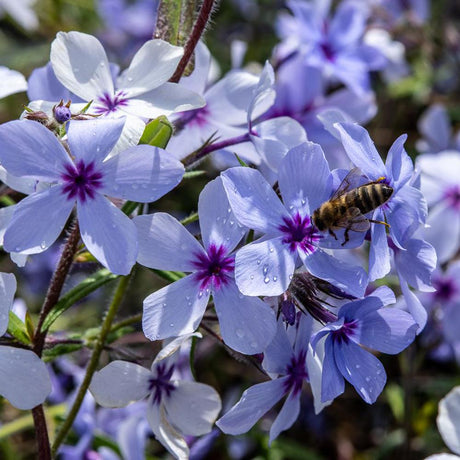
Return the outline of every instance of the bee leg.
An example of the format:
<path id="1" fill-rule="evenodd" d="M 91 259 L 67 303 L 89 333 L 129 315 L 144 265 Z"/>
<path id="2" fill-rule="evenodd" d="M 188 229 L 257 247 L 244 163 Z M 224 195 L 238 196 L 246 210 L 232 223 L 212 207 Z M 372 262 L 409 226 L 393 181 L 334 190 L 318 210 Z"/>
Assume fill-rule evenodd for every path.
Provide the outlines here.
<path id="1" fill-rule="evenodd" d="M 329 229 L 328 231 L 331 236 L 333 236 L 336 241 L 338 239 L 336 235 L 333 230 Z"/>
<path id="2" fill-rule="evenodd" d="M 340 245 L 343 246 L 349 241 L 349 232 L 350 228 L 348 226 L 345 230 L 344 234 L 344 238 L 345 238 L 343 243 Z"/>
<path id="3" fill-rule="evenodd" d="M 388 228 L 390 228 L 390 225 L 387 223 L 383 221 L 380 221 L 369 219 L 368 218 L 369 222 L 380 224 L 381 224 L 385 225 Z"/>

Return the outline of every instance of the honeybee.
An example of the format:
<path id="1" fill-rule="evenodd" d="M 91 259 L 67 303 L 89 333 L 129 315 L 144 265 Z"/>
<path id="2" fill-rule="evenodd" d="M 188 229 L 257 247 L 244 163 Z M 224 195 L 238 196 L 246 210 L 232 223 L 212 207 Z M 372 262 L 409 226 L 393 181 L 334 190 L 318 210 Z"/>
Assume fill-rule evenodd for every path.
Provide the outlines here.
<path id="1" fill-rule="evenodd" d="M 320 232 L 327 231 L 337 240 L 338 239 L 334 231 L 345 227 L 343 247 L 349 240 L 349 231 L 364 232 L 370 228 L 370 223 L 377 223 L 389 226 L 386 222 L 369 219 L 364 215 L 376 209 L 388 201 L 393 193 L 393 187 L 381 182 L 386 178 L 382 177 L 377 180 L 360 185 L 354 188 L 351 185 L 353 178 L 360 177 L 360 172 L 357 167 L 348 173 L 332 197 L 313 212 L 312 219 L 314 224 Z"/>

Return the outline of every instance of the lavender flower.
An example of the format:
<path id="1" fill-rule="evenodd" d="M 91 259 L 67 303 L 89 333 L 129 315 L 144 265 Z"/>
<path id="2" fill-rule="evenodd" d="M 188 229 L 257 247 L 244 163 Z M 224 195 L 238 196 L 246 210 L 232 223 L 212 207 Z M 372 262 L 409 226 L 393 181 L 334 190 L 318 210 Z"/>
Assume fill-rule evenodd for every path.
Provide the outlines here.
<path id="1" fill-rule="evenodd" d="M 198 211 L 204 248 L 172 217 L 164 213 L 140 216 L 134 219 L 139 235 L 139 263 L 152 268 L 190 272 L 191 274 L 153 293 L 144 300 L 143 329 L 146 336 L 152 341 L 193 332 L 199 326 L 211 293 L 219 320 L 222 337 L 227 345 L 240 352 L 250 354 L 262 352 L 271 340 L 276 330 L 275 316 L 270 307 L 258 298 L 245 296 L 239 292 L 234 279 L 234 258 L 233 251 L 245 233 L 245 229 L 238 225 L 226 198 L 220 178 L 207 184 L 200 195 Z"/>
<path id="2" fill-rule="evenodd" d="M 314 356 L 309 340 L 312 332 L 313 321 L 310 316 L 300 314 L 295 327 L 290 327 L 286 330 L 283 322 L 279 321 L 276 335 L 264 353 L 264 360 L 262 365 L 273 380 L 257 384 L 245 391 L 238 403 L 216 422 L 217 426 L 225 433 L 234 435 L 245 433 L 272 407 L 282 398 L 287 395 L 286 399 L 270 430 L 269 444 L 283 431 L 289 428 L 295 421 L 299 415 L 301 390 L 305 382 L 310 382 L 315 399 L 315 410 L 318 414 L 326 404 L 320 402 L 321 374 L 322 361 L 320 357 L 321 353 Z"/>
<path id="3" fill-rule="evenodd" d="M 337 321 L 328 324 L 314 335 L 312 339 L 312 344 L 314 348 L 324 337 L 325 355 L 323 363 L 322 386 L 322 401 L 332 400 L 344 391 L 344 379 L 351 383 L 364 401 L 370 404 L 375 401 L 383 389 L 386 382 L 386 372 L 378 359 L 361 346 L 389 354 L 397 354 L 411 344 L 415 337 L 417 326 L 411 315 L 398 309 L 382 307 L 389 303 L 394 303 L 394 294 L 385 290 L 357 301 L 347 303 L 340 308 Z"/>
<path id="4" fill-rule="evenodd" d="M 14 175 L 32 178 L 50 183 L 49 188 L 33 193 L 16 205 L 15 211 L 4 236 L 4 247 L 8 251 L 32 254 L 44 251 L 54 242 L 61 232 L 76 203 L 82 238 L 87 247 L 102 264 L 116 274 L 128 274 L 137 257 L 136 229 L 132 221 L 107 199 L 105 195 L 141 202 L 151 202 L 163 195 L 179 183 L 183 174 L 183 166 L 163 150 L 146 145 L 133 147 L 107 161 L 103 161 L 120 137 L 124 123 L 124 119 L 108 120 L 70 121 L 68 132 L 68 142 L 74 161 L 55 136 L 41 124 L 30 121 L 13 121 L 0 126 L 0 159 L 6 170 Z"/>
<path id="5" fill-rule="evenodd" d="M 199 436 L 210 432 L 213 424 L 221 408 L 220 398 L 212 387 L 197 382 L 178 379 L 175 370 L 178 351 L 181 345 L 193 336 L 201 336 L 197 333 L 177 338 L 160 351 L 153 363 L 150 371 L 137 364 L 121 361 L 114 361 L 95 374 L 91 383 L 90 390 L 98 403 L 105 407 L 123 407 L 134 401 L 140 400 L 148 396 L 147 411 L 147 420 L 156 437 L 176 458 L 187 459 L 189 450 L 183 435 Z"/>
<path id="6" fill-rule="evenodd" d="M 278 180 L 280 190 L 284 203 L 283 205 L 276 194 L 259 172 L 250 168 L 232 168 L 222 173 L 223 184 L 233 211 L 236 217 L 241 224 L 258 232 L 263 235 L 261 239 L 244 247 L 237 252 L 235 263 L 235 276 L 238 287 L 243 294 L 253 296 L 262 295 L 273 296 L 282 294 L 287 288 L 300 259 L 310 273 L 335 285 L 349 293 L 358 297 L 363 295 L 367 282 L 367 277 L 363 268 L 349 265 L 333 257 L 320 248 L 342 248 L 343 232 L 338 233 L 338 240 L 327 234 L 322 234 L 314 227 L 310 215 L 325 201 L 332 195 L 332 177 L 320 146 L 312 143 L 306 143 L 290 150 L 280 164 Z M 348 247 L 358 246 L 362 241 L 362 236 L 354 232 Z"/>
<path id="7" fill-rule="evenodd" d="M 401 135 L 393 144 L 388 153 L 386 164 L 384 164 L 367 131 L 358 125 L 346 123 L 337 123 L 333 126 L 338 132 L 346 152 L 351 161 L 372 181 L 380 180 L 393 188 L 393 194 L 387 202 L 372 213 L 372 220 L 387 221 L 390 226 L 389 232 L 393 243 L 400 248 L 404 249 L 409 239 L 425 220 L 427 212 L 425 199 L 420 191 L 410 183 L 413 176 L 413 165 L 403 146 L 408 135 Z M 390 271 L 390 257 L 385 226 L 381 224 L 371 224 L 371 242 L 369 268 L 369 279 L 374 280 L 382 277 Z"/>

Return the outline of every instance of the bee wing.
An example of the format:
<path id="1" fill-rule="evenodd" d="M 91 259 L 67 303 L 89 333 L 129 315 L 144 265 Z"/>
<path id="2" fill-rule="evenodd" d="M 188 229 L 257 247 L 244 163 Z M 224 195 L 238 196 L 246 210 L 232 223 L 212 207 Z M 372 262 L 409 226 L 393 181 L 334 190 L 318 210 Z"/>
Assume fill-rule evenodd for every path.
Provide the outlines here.
<path id="1" fill-rule="evenodd" d="M 370 222 L 361 212 L 358 207 L 351 207 L 347 209 L 345 214 L 341 220 L 337 222 L 337 226 L 349 229 L 350 230 L 358 232 L 363 232 L 367 231 L 370 227 Z"/>
<path id="2" fill-rule="evenodd" d="M 348 172 L 331 198 L 333 200 L 339 197 L 344 194 L 348 191 L 359 186 L 362 183 L 363 177 L 361 170 L 357 166 Z"/>

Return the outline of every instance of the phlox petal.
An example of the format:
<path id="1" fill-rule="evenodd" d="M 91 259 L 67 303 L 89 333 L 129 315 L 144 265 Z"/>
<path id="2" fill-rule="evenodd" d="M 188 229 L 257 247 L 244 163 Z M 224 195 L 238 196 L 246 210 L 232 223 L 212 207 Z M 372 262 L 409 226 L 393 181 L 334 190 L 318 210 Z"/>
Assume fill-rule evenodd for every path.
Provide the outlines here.
<path id="1" fill-rule="evenodd" d="M 356 50 L 344 52 L 336 56 L 331 71 L 336 78 L 342 82 L 360 97 L 366 94 L 371 90 L 369 74 L 369 64 L 366 59 L 367 56 L 361 56 L 357 49 Z"/>
<path id="2" fill-rule="evenodd" d="M 87 164 L 91 162 L 98 164 L 102 162 L 112 150 L 119 139 L 125 123 L 125 118 L 114 119 L 110 118 L 102 118 L 104 119 L 82 120 L 73 120 L 69 123 L 68 130 L 68 142 L 76 163 L 81 159 Z"/>
<path id="3" fill-rule="evenodd" d="M 247 110 L 252 97 L 253 92 L 258 82 L 258 77 L 248 72 L 236 70 L 229 73 L 216 83 L 206 92 L 207 108 L 212 115 L 214 120 L 223 124 L 236 126 L 245 124 L 247 120 Z"/>
<path id="4" fill-rule="evenodd" d="M 237 221 L 230 206 L 220 176 L 205 186 L 200 195 L 198 205 L 198 210 L 201 233 L 204 244 L 207 249 L 213 243 L 217 245 L 224 244 L 228 254 L 232 251 L 246 233 L 246 229 L 241 226 Z"/>
<path id="5" fill-rule="evenodd" d="M 33 194 L 25 198 L 15 206 L 15 210 L 12 218 L 4 236 L 4 248 L 9 252 L 21 252 L 27 254 L 33 254 L 42 252 L 52 245 L 61 233 L 74 205 L 74 202 L 66 199 L 62 192 L 61 186 L 58 185 L 41 192 Z"/>
<path id="6" fill-rule="evenodd" d="M 0 99 L 14 93 L 25 91 L 27 90 L 27 83 L 24 77 L 20 72 L 6 68 L 8 67 L 0 66 Z"/>
<path id="7" fill-rule="evenodd" d="M 324 362 L 325 352 L 324 341 L 322 341 L 317 344 L 314 350 L 311 344 L 308 347 L 308 351 L 306 357 L 306 363 L 309 381 L 313 397 L 313 401 L 315 414 L 319 414 L 324 408 L 332 403 L 332 401 L 322 401 L 322 393 L 323 363 Z"/>
<path id="8" fill-rule="evenodd" d="M 13 304 L 14 297 L 16 290 L 16 279 L 14 275 L 9 273 L 0 273 L 0 337 L 4 335 L 7 329 L 9 320 L 9 312 Z"/>
<path id="9" fill-rule="evenodd" d="M 358 297 L 362 297 L 367 286 L 368 282 L 367 274 L 362 267 L 348 264 L 336 258 L 321 250 L 317 250 L 311 254 L 307 255 L 301 251 L 298 252 L 305 266 L 312 275 L 330 282 L 351 295 Z"/>
<path id="10" fill-rule="evenodd" d="M 271 296 L 280 295 L 286 290 L 290 283 L 295 267 L 295 257 L 291 253 L 288 246 L 283 242 L 281 237 L 257 243 L 255 243 L 245 246 L 237 252 L 235 260 L 235 275 L 236 283 L 239 289 L 243 294 L 251 296 L 257 296 L 262 295 Z"/>
<path id="11" fill-rule="evenodd" d="M 188 89 L 181 85 L 173 83 L 164 83 L 161 86 L 139 96 L 135 99 L 130 99 L 122 110 L 126 112 L 140 117 L 151 118 L 156 118 L 162 115 L 168 116 L 177 112 L 190 110 L 202 107 L 206 104 L 205 100 L 198 94 Z"/>
<path id="12" fill-rule="evenodd" d="M 293 353 L 292 346 L 289 340 L 284 322 L 278 319 L 276 333 L 271 341 L 264 351 L 264 358 L 262 364 L 263 368 L 270 374 L 286 374 L 286 367 L 290 361 Z"/>
<path id="13" fill-rule="evenodd" d="M 427 226 L 424 231 L 424 238 L 435 248 L 438 260 L 438 264 L 442 264 L 453 257 L 457 251 L 460 245 L 460 215 L 458 211 L 443 203 L 440 203 L 431 210 L 427 220 Z"/>
<path id="14" fill-rule="evenodd" d="M 10 401 L 12 405 L 22 410 L 31 409 L 42 403 L 51 391 L 51 383 L 49 375 L 45 365 L 36 354 L 29 350 L 4 346 L 0 346 L 0 394 Z"/>
<path id="15" fill-rule="evenodd" d="M 439 413 L 437 419 L 437 425 L 440 433 L 444 441 L 452 451 L 460 455 L 460 426 L 458 422 L 460 418 L 460 386 L 457 386 L 447 394 L 447 396 L 442 399 L 439 404 Z"/>
<path id="16" fill-rule="evenodd" d="M 94 100 L 105 92 L 112 96 L 114 91 L 113 80 L 110 72 L 109 63 L 103 47 L 97 38 L 90 35 L 74 31 L 66 33 L 60 31 L 56 37 L 51 46 L 50 60 L 57 79 L 67 88 L 72 92 L 86 101 Z"/>
<path id="17" fill-rule="evenodd" d="M 277 171 L 281 161 L 289 149 L 307 141 L 307 137 L 304 128 L 296 121 L 289 117 L 279 117 L 263 121 L 253 128 L 257 135 L 251 135 L 251 140 L 255 147 L 258 153 L 273 171 Z"/>
<path id="18" fill-rule="evenodd" d="M 430 150 L 434 153 L 448 149 L 452 132 L 449 117 L 445 108 L 438 104 L 434 104 L 425 111 L 418 121 L 417 125 L 419 130 L 429 142 L 431 148 Z"/>
<path id="19" fill-rule="evenodd" d="M 412 176 L 414 168 L 412 161 L 408 155 L 404 148 L 404 144 L 407 139 L 407 135 L 405 134 L 397 138 L 389 149 L 386 162 L 386 168 L 388 172 L 388 176 L 393 178 L 394 182 L 394 187 L 398 189 L 410 180 Z"/>
<path id="20" fill-rule="evenodd" d="M 156 214 L 137 216 L 133 220 L 138 230 L 139 249 L 138 260 L 139 263 L 150 268 L 179 271 L 195 271 L 197 267 L 191 262 L 195 260 L 197 255 L 206 256 L 204 249 L 192 235 L 173 217 L 166 213 L 154 213 Z"/>
<path id="21" fill-rule="evenodd" d="M 128 97 L 135 97 L 160 86 L 168 81 L 173 74 L 183 54 L 183 48 L 172 45 L 162 40 L 148 40 L 137 52 L 133 58 L 129 67 L 120 76 L 117 81 L 118 87 L 123 89 L 127 93 Z"/>
<path id="22" fill-rule="evenodd" d="M 146 298 L 143 303 L 143 331 L 147 338 L 151 340 L 158 340 L 190 333 L 196 330 L 203 316 L 209 297 L 209 292 L 205 292 L 201 291 L 199 284 L 195 279 L 194 275 L 189 275 L 153 293 Z"/>
<path id="23" fill-rule="evenodd" d="M 331 401 L 344 392 L 345 386 L 344 378 L 340 372 L 335 361 L 333 340 L 330 336 L 325 339 L 325 351 L 323 363 L 323 370 L 321 384 L 321 402 L 324 403 L 328 401 Z"/>
<path id="24" fill-rule="evenodd" d="M 90 387 L 90 390 L 94 397 L 97 403 L 104 407 L 123 407 L 135 401 L 145 398 L 149 392 L 149 378 L 153 378 L 151 372 L 147 369 L 137 364 L 118 360 L 112 362 L 94 374 Z"/>
<path id="25" fill-rule="evenodd" d="M 124 126 L 119 139 L 106 159 L 107 160 L 112 157 L 119 153 L 124 151 L 129 148 L 137 145 L 144 131 L 145 127 L 145 122 L 141 119 L 139 117 L 133 116 L 125 112 L 124 113 L 126 114 Z M 122 112 L 120 109 L 120 115 Z"/>
<path id="26" fill-rule="evenodd" d="M 406 281 L 400 277 L 399 277 L 402 294 L 403 294 L 406 307 L 410 314 L 418 325 L 416 333 L 419 334 L 423 330 L 425 326 L 427 321 L 428 315 L 427 311 L 420 301 L 418 297 L 411 291 Z"/>
<path id="27" fill-rule="evenodd" d="M 101 193 L 138 202 L 153 202 L 168 192 L 180 182 L 184 173 L 184 168 L 182 164 L 166 151 L 160 148 L 147 145 L 139 145 L 130 148 L 112 157 L 103 164 L 102 169 L 104 176 L 104 186 Z"/>
<path id="28" fill-rule="evenodd" d="M 398 271 L 405 280 L 413 287 L 419 290 L 426 291 L 432 290 L 431 283 L 431 274 L 436 267 L 436 253 L 433 247 L 425 241 L 420 239 L 412 238 L 407 243 L 404 250 L 395 251 L 395 259 Z"/>
<path id="29" fill-rule="evenodd" d="M 373 224 L 371 227 L 371 244 L 369 252 L 369 280 L 372 281 L 382 278 L 391 270 L 390 259 L 390 254 L 385 226 L 382 224 Z M 383 214 L 380 210 L 373 218 L 376 220 L 383 220 Z"/>
<path id="30" fill-rule="evenodd" d="M 39 123 L 28 120 L 14 120 L 0 126 L 0 161 L 3 167 L 11 174 L 19 177 L 24 176 L 31 176 L 37 180 L 39 179 L 50 182 L 55 181 L 60 179 L 61 174 L 65 172 L 65 165 L 72 165 L 72 162 L 65 150 L 52 132 Z"/>
<path id="31" fill-rule="evenodd" d="M 80 227 L 80 232 L 83 240 L 89 251 L 106 267 L 113 273 L 123 275 L 128 275 L 136 260 L 138 248 L 137 239 L 137 232 L 134 223 L 119 209 L 107 199 L 97 192 L 92 200 L 86 203 L 77 202 L 77 210 Z"/>
<path id="32" fill-rule="evenodd" d="M 290 428 L 296 420 L 299 414 L 300 410 L 300 393 L 295 394 L 294 395 L 292 391 L 288 396 L 275 420 L 272 425 L 270 429 L 269 441 L 269 445 L 276 439 L 281 432 L 286 430 Z"/>
<path id="33" fill-rule="evenodd" d="M 334 47 L 339 48 L 348 48 L 357 44 L 361 38 L 364 32 L 366 23 L 367 15 L 361 5 L 355 5 L 352 3 L 344 3 L 339 6 L 330 24 L 329 34 L 329 38 Z"/>
<path id="34" fill-rule="evenodd" d="M 284 204 L 287 208 L 304 209 L 306 214 L 310 214 L 329 198 L 332 184 L 332 179 L 328 165 L 321 147 L 317 144 L 307 142 L 293 148 L 287 153 L 279 168 L 279 185 Z"/>
<path id="35" fill-rule="evenodd" d="M 215 423 L 224 433 L 235 435 L 245 433 L 272 407 L 285 395 L 285 387 L 288 377 L 282 378 L 257 384 L 246 390 L 237 404 L 230 409 L 227 413 Z"/>
<path id="36" fill-rule="evenodd" d="M 240 223 L 246 227 L 276 236 L 280 234 L 279 228 L 283 223 L 282 217 L 290 218 L 287 211 L 269 184 L 264 178 L 259 171 L 250 168 L 242 167 L 237 167 L 226 170 L 221 176 L 226 193 L 232 209 Z"/>
<path id="37" fill-rule="evenodd" d="M 188 76 L 183 76 L 180 81 L 182 85 L 200 94 L 203 94 L 206 88 L 210 71 L 211 61 L 211 53 L 205 44 L 201 41 L 199 41 L 195 49 L 195 65 L 192 73 Z"/>
<path id="38" fill-rule="evenodd" d="M 218 394 L 211 386 L 196 382 L 180 380 L 176 382 L 175 388 L 170 398 L 166 398 L 164 402 L 164 406 L 169 420 L 172 425 L 182 433 L 186 435 L 199 436 L 210 432 L 215 421 L 221 409 L 221 401 Z"/>
<path id="39" fill-rule="evenodd" d="M 35 68 L 30 75 L 28 82 L 27 94 L 30 101 L 42 100 L 45 101 L 54 101 L 53 105 L 58 101 L 71 99 L 73 103 L 81 100 L 77 97 L 71 97 L 70 91 L 62 85 L 56 77 L 50 62 L 43 67 Z"/>
<path id="40" fill-rule="evenodd" d="M 382 160 L 373 143 L 367 131 L 359 125 L 347 123 L 333 125 L 339 132 L 341 137 L 342 143 L 347 154 L 351 161 L 365 174 L 372 180 L 376 180 L 386 174 L 386 170 Z"/>
<path id="41" fill-rule="evenodd" d="M 182 335 L 171 340 L 159 351 L 154 360 L 151 367 L 152 372 L 157 372 L 157 364 L 161 361 L 170 357 L 174 355 L 181 347 L 183 345 L 194 337 L 198 338 L 202 338 L 202 333 L 196 332 Z"/>
<path id="42" fill-rule="evenodd" d="M 153 402 L 152 398 L 149 398 L 149 401 L 147 411 L 147 419 L 152 430 L 157 440 L 178 460 L 189 460 L 189 448 L 184 438 L 168 421 L 166 410 L 162 404 L 158 405 Z"/>
<path id="43" fill-rule="evenodd" d="M 383 308 L 365 315 L 361 319 L 363 323 L 358 340 L 363 345 L 371 349 L 390 354 L 397 354 L 403 350 L 412 343 L 415 338 L 415 334 L 417 327 L 413 317 L 409 314 L 396 308 Z"/>
<path id="44" fill-rule="evenodd" d="M 382 364 L 376 357 L 356 344 L 352 340 L 346 344 L 342 343 L 338 344 L 334 347 L 334 353 L 335 361 L 339 370 L 345 379 L 353 385 L 364 401 L 370 404 L 373 404 L 384 388 L 386 381 L 386 373 Z"/>
<path id="45" fill-rule="evenodd" d="M 219 290 L 213 292 L 215 307 L 219 320 L 222 337 L 225 343 L 232 348 L 242 353 L 250 355 L 263 352 L 274 336 L 276 331 L 276 325 L 275 314 L 271 308 L 257 297 L 251 297 L 245 296 L 239 292 L 235 284 L 229 283 L 228 285 Z"/>

